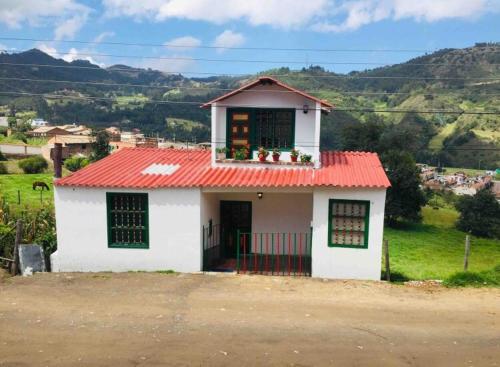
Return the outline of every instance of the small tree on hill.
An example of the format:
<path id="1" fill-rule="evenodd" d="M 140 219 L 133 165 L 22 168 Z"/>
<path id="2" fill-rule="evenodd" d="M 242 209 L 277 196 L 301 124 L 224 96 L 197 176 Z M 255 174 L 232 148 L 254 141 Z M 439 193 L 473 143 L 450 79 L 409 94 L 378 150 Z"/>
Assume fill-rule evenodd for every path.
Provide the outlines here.
<path id="1" fill-rule="evenodd" d="M 107 132 L 103 130 L 99 130 L 101 131 L 94 132 L 95 139 L 91 156 L 91 161 L 95 162 L 103 158 L 104 158 L 110 154 L 111 148 L 109 142 L 109 136 Z"/>
<path id="2" fill-rule="evenodd" d="M 393 225 L 396 221 L 400 219 L 412 221 L 419 221 L 421 218 L 421 208 L 426 202 L 424 192 L 419 188 L 420 180 L 416 164 L 410 153 L 398 151 L 389 151 L 381 156 L 385 167 L 391 186 L 387 191 L 385 213 L 388 224 Z"/>
<path id="3" fill-rule="evenodd" d="M 492 192 L 488 189 L 483 189 L 473 196 L 464 196 L 460 198 L 456 206 L 456 207 L 460 214 L 457 224 L 457 228 L 475 235 L 479 236 L 500 238 L 500 205 L 496 200 Z"/>

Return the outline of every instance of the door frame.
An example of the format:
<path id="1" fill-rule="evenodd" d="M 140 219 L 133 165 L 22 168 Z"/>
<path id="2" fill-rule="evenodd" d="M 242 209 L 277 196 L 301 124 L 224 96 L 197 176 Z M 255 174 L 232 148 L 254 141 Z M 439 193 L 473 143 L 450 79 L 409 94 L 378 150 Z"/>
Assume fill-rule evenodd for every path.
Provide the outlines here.
<path id="1" fill-rule="evenodd" d="M 245 203 L 249 204 L 249 233 L 252 233 L 253 218 L 252 217 L 253 212 L 252 205 L 253 207 L 253 202 L 249 200 L 220 200 L 220 205 L 219 203 L 220 209 L 220 217 L 221 231 L 226 231 L 228 226 L 223 222 L 223 218 L 222 211 L 225 204 Z M 221 232 L 221 239 L 222 251 L 223 257 L 227 257 L 225 238 Z M 251 244 L 249 244 L 249 249 L 251 248 Z"/>

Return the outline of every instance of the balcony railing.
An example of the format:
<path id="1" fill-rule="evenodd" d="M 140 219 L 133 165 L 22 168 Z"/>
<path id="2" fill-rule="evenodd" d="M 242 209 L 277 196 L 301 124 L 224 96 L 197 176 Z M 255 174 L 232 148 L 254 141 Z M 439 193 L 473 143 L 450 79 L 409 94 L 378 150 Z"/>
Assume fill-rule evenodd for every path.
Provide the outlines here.
<path id="1" fill-rule="evenodd" d="M 248 233 L 237 231 L 237 262 L 236 269 L 238 273 L 289 276 L 311 276 L 311 265 L 312 232 L 298 233 Z"/>

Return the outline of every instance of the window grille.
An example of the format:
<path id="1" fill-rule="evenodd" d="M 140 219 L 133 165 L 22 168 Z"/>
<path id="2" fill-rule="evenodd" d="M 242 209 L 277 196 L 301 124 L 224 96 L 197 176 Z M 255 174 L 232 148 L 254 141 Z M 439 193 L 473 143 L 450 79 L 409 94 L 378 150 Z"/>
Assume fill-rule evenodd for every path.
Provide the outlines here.
<path id="1" fill-rule="evenodd" d="M 293 148 L 293 137 L 294 115 L 294 110 L 275 110 L 257 109 L 255 117 L 256 131 L 256 145 L 270 149 L 274 148 L 285 149 L 289 149 Z"/>
<path id="2" fill-rule="evenodd" d="M 108 247 L 119 248 L 149 248 L 148 208 L 148 194 L 126 193 L 107 193 L 108 234 Z"/>
<path id="3" fill-rule="evenodd" d="M 369 201 L 332 200 L 329 201 L 329 238 L 328 245 L 332 247 L 368 248 L 369 221 L 369 211 L 370 205 Z"/>

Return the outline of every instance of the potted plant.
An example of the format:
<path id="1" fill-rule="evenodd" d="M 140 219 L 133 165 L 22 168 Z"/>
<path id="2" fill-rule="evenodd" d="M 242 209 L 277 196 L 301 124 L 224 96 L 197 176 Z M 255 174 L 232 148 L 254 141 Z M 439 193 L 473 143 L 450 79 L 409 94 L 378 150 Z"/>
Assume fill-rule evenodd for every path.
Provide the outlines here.
<path id="1" fill-rule="evenodd" d="M 272 153 L 272 157 L 274 162 L 278 162 L 281 154 L 281 152 L 278 148 L 274 148 Z"/>
<path id="2" fill-rule="evenodd" d="M 216 149 L 217 157 L 218 160 L 222 160 L 226 159 L 226 155 L 228 151 L 228 148 L 224 147 L 220 148 L 218 148 Z"/>
<path id="3" fill-rule="evenodd" d="M 237 160 L 244 160 L 247 158 L 248 152 L 247 148 L 245 147 L 243 147 L 235 151 L 234 154 L 234 159 Z"/>
<path id="4" fill-rule="evenodd" d="M 292 149 L 290 155 L 292 163 L 293 162 L 297 162 L 298 157 L 300 153 L 300 151 L 295 149 L 296 148 Z"/>
<path id="5" fill-rule="evenodd" d="M 300 158 L 301 162 L 304 163 L 311 162 L 312 158 L 312 155 L 306 154 L 302 154 Z"/>
<path id="6" fill-rule="evenodd" d="M 269 154 L 269 151 L 264 148 L 265 147 L 260 147 L 258 150 L 258 157 L 260 162 L 265 162 Z"/>

